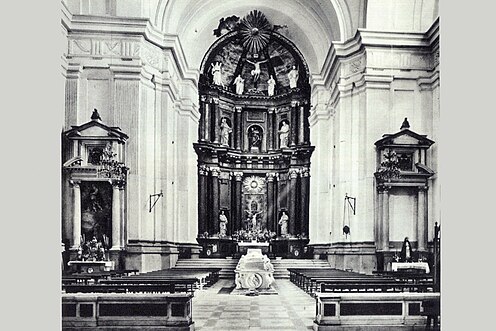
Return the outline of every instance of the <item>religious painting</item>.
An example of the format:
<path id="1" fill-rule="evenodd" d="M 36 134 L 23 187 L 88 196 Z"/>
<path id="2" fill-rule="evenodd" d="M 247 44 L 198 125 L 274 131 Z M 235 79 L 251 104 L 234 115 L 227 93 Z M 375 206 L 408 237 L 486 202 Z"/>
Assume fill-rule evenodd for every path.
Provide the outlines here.
<path id="1" fill-rule="evenodd" d="M 90 182 L 81 182 L 81 234 L 84 241 L 91 240 L 95 236 L 100 242 L 105 234 L 111 241 L 111 235 L 112 229 L 111 225 L 112 219 L 112 188 L 109 182 L 92 181 Z"/>

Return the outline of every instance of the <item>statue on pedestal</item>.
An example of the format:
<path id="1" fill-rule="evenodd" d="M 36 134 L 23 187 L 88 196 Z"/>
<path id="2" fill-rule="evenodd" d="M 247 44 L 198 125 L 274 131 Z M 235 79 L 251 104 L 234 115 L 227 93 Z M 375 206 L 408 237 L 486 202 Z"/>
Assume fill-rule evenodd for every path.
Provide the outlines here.
<path id="1" fill-rule="evenodd" d="M 289 83 L 290 88 L 292 89 L 297 87 L 297 83 L 299 75 L 298 71 L 296 68 L 296 66 L 293 66 L 291 71 L 290 71 L 288 75 Z"/>
<path id="2" fill-rule="evenodd" d="M 273 77 L 274 76 L 270 75 L 270 79 L 267 81 L 268 85 L 268 96 L 273 96 L 274 94 L 276 82 Z"/>
<path id="3" fill-rule="evenodd" d="M 227 122 L 226 118 L 222 118 L 220 126 L 221 130 L 220 135 L 220 141 L 221 145 L 224 145 L 229 146 L 229 134 L 233 131 Z"/>
<path id="4" fill-rule="evenodd" d="M 280 148 L 288 147 L 288 140 L 290 127 L 287 121 L 283 121 L 281 128 L 279 131 L 280 141 Z"/>
<path id="5" fill-rule="evenodd" d="M 400 261 L 403 262 L 412 262 L 413 260 L 412 252 L 412 248 L 410 243 L 408 237 L 405 237 L 402 247 L 400 255 Z"/>
<path id="6" fill-rule="evenodd" d="M 234 82 L 236 86 L 236 94 L 241 95 L 243 94 L 244 90 L 244 82 L 245 80 L 240 76 L 242 75 L 238 75 L 235 80 Z"/>
<path id="7" fill-rule="evenodd" d="M 278 222 L 278 223 L 281 227 L 281 236 L 285 237 L 286 236 L 288 235 L 288 224 L 289 216 L 285 213 L 287 212 L 283 211 L 279 221 Z"/>
<path id="8" fill-rule="evenodd" d="M 215 62 L 215 64 L 213 63 L 211 64 L 212 68 L 213 82 L 213 84 L 221 86 L 224 86 L 222 80 L 222 74 L 221 69 L 222 63 L 220 62 Z"/>
<path id="9" fill-rule="evenodd" d="M 222 210 L 219 216 L 219 235 L 221 238 L 226 236 L 227 234 L 227 225 L 228 221 L 227 217 Z"/>

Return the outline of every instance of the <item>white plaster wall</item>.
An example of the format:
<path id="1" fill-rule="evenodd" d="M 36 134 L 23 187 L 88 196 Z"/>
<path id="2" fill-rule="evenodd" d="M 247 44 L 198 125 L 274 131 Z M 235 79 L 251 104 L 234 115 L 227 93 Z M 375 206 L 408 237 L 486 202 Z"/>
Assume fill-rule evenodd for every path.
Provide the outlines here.
<path id="1" fill-rule="evenodd" d="M 411 241 L 417 241 L 417 198 L 415 192 L 409 192 L 407 189 L 398 189 L 390 190 L 390 222 L 389 231 L 390 241 L 395 241 L 402 242 L 406 236 Z"/>
<path id="2" fill-rule="evenodd" d="M 438 0 L 368 0 L 367 5 L 367 10 L 366 25 L 367 29 L 385 31 L 419 31 L 423 32 L 427 30 L 438 15 Z"/>

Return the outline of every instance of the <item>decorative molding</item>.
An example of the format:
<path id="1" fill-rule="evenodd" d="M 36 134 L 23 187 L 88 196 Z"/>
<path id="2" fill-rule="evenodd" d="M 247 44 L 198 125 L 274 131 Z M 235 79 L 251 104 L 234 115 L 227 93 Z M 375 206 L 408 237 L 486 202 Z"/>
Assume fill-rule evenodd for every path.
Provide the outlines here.
<path id="1" fill-rule="evenodd" d="M 243 179 L 243 172 L 233 172 L 232 174 L 235 178 L 235 180 L 241 182 Z"/>
<path id="2" fill-rule="evenodd" d="M 209 170 L 210 170 L 213 177 L 219 177 L 219 176 L 221 172 L 220 173 L 220 168 L 218 167 L 210 167 Z"/>
<path id="3" fill-rule="evenodd" d="M 293 168 L 289 170 L 289 178 L 291 179 L 295 179 L 297 178 L 299 173 L 300 173 L 300 170 L 295 168 Z"/>

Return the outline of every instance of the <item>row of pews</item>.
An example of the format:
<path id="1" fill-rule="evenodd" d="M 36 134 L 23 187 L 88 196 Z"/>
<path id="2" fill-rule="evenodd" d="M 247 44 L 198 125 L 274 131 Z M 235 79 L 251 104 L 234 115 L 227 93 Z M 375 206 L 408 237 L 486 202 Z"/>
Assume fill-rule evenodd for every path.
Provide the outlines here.
<path id="1" fill-rule="evenodd" d="M 290 281 L 309 294 L 342 292 L 351 293 L 356 292 L 360 293 L 369 292 L 387 292 L 391 293 L 400 292 L 433 292 L 434 286 L 433 277 L 427 274 L 403 273 L 399 272 L 368 275 L 353 272 L 334 269 L 335 268 L 288 268 L 290 275 Z"/>
<path id="2" fill-rule="evenodd" d="M 188 269 L 172 268 L 140 274 L 137 270 L 85 273 L 73 273 L 62 276 L 62 290 L 66 293 L 168 293 L 185 292 L 194 293 L 195 290 L 202 290 L 204 287 L 213 285 L 218 281 L 220 268 Z"/>

